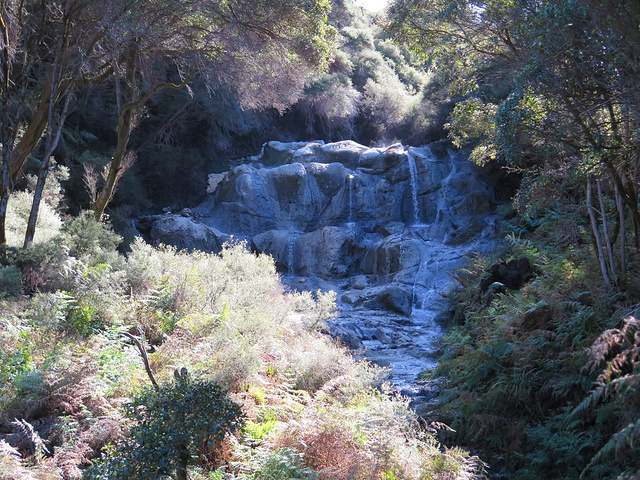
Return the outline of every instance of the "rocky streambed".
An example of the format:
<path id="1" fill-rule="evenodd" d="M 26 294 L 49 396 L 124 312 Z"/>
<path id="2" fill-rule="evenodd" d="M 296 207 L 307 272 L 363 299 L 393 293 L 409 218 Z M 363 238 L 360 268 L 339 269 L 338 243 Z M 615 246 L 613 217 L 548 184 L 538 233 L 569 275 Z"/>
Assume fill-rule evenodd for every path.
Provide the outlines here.
<path id="1" fill-rule="evenodd" d="M 479 168 L 445 142 L 438 142 L 424 147 L 405 147 L 399 144 L 383 148 L 369 148 L 350 141 L 327 144 L 318 141 L 291 143 L 268 142 L 261 152 L 230 171 L 210 174 L 206 200 L 191 210 L 141 218 L 137 226 L 150 242 L 171 244 L 181 248 L 219 251 L 223 243 L 231 238 L 245 240 L 253 250 L 271 255 L 289 287 L 302 290 L 333 289 L 338 295 L 340 316 L 329 321 L 331 333 L 353 349 L 354 354 L 390 369 L 390 379 L 398 390 L 412 396 L 429 396 L 415 380 L 420 372 L 434 367 L 442 331 L 436 319 L 447 307 L 446 295 L 454 284 L 449 272 L 465 263 L 470 254 L 492 248 L 498 218 L 493 209 L 506 196 L 504 176 L 499 170 Z"/>

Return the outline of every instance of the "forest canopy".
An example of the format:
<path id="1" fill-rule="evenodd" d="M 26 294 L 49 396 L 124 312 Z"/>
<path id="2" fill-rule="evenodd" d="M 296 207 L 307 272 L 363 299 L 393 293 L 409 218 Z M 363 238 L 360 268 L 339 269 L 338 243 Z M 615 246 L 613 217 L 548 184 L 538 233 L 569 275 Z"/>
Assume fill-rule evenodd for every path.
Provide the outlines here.
<path id="1" fill-rule="evenodd" d="M 45 137 L 37 190 L 41 193 L 49 166 L 49 158 L 58 145 L 67 118 L 81 88 L 110 81 L 114 96 L 116 142 L 101 186 L 90 174 L 86 182 L 92 198 L 91 206 L 98 220 L 113 196 L 118 180 L 135 159 L 135 153 L 127 150 L 131 132 L 139 120 L 145 102 L 163 88 L 184 88 L 197 76 L 202 77 L 209 88 L 227 84 L 234 89 L 241 104 L 253 108 L 275 107 L 280 110 L 298 98 L 310 74 L 327 67 L 333 30 L 326 23 L 330 5 L 325 1 L 251 2 L 153 1 L 51 1 L 2 2 L 0 50 L 0 82 L 2 169 L 0 184 L 0 245 L 6 245 L 5 225 L 7 203 L 25 163 Z M 36 218 L 39 198 L 36 193 L 34 205 Z M 25 240 L 26 246 L 34 236 L 32 231 Z"/>

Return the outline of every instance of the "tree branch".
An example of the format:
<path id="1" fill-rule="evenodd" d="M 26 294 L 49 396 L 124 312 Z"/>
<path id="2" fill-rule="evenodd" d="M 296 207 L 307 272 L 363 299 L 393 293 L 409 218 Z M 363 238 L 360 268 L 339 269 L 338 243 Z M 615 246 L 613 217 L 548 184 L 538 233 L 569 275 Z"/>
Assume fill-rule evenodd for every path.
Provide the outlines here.
<path id="1" fill-rule="evenodd" d="M 140 341 L 136 337 L 131 334 L 127 332 L 123 332 L 122 334 L 134 342 L 138 349 L 140 353 L 148 376 L 156 391 L 158 391 L 159 387 L 156 381 L 150 366 L 148 358 L 146 351 Z"/>

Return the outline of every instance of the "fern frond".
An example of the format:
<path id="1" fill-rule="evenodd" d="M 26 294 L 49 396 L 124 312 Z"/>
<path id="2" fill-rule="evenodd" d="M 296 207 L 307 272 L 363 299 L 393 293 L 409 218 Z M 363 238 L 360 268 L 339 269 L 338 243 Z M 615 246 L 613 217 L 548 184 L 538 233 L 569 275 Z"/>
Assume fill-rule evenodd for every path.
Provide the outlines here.
<path id="1" fill-rule="evenodd" d="M 594 466 L 598 464 L 602 459 L 613 453 L 617 456 L 621 451 L 629 448 L 633 449 L 635 444 L 640 440 L 640 419 L 634 423 L 631 423 L 621 430 L 612 436 L 610 440 L 602 447 L 592 459 L 587 466 L 581 473 L 580 478 L 585 478 L 586 473 Z"/>
<path id="2" fill-rule="evenodd" d="M 636 358 L 640 347 L 640 321 L 632 316 L 625 317 L 621 329 L 610 329 L 603 332 L 588 350 L 590 359 L 586 366 L 586 368 L 592 371 L 598 369 L 607 358 L 617 354 L 622 349 L 629 350 L 629 347 L 634 356 L 629 358 Z"/>
<path id="3" fill-rule="evenodd" d="M 615 479 L 617 480 L 637 480 L 640 476 L 640 469 L 635 472 L 632 472 L 624 473 L 620 475 Z"/>
<path id="4" fill-rule="evenodd" d="M 603 385 L 600 385 L 593 389 L 587 397 L 568 415 L 567 420 L 568 421 L 583 413 L 593 409 L 597 404 L 607 400 L 611 397 L 623 387 L 631 388 L 640 385 L 640 374 L 635 374 L 631 375 L 625 375 Z"/>
<path id="5" fill-rule="evenodd" d="M 607 366 L 604 370 L 598 377 L 596 381 L 596 385 L 603 385 L 622 375 L 627 374 L 633 371 L 632 356 L 633 351 L 623 351 L 614 357 L 611 361 L 607 363 Z"/>
<path id="6" fill-rule="evenodd" d="M 21 420 L 17 419 L 12 423 L 26 439 L 30 440 L 33 445 L 34 457 L 39 464 L 44 456 L 50 453 L 39 434 L 30 423 L 23 419 Z"/>
<path id="7" fill-rule="evenodd" d="M 590 361 L 586 364 L 586 368 L 591 371 L 593 371 L 601 367 L 601 366 L 608 356 L 613 348 L 619 347 L 623 337 L 622 332 L 618 329 L 610 329 L 603 332 L 588 350 Z"/>
<path id="8" fill-rule="evenodd" d="M 621 332 L 625 340 L 631 344 L 637 343 L 637 333 L 640 332 L 640 320 L 639 320 L 632 316 L 624 318 L 624 325 Z"/>

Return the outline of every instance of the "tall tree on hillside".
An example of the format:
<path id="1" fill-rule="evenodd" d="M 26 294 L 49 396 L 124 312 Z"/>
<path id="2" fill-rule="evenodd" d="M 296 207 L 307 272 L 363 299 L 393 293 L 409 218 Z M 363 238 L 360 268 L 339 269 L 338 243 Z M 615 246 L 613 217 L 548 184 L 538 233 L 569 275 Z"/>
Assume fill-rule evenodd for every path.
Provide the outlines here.
<path id="1" fill-rule="evenodd" d="M 0 142 L 2 146 L 0 165 L 0 246 L 6 246 L 5 225 L 7 204 L 21 169 L 27 159 L 37 146 L 46 130 L 50 116 L 63 106 L 78 84 L 101 81 L 111 74 L 110 65 L 101 44 L 107 30 L 101 15 L 103 7 L 99 2 L 88 2 L 80 0 L 25 0 L 21 1 L 3 0 L 0 4 Z"/>
<path id="2" fill-rule="evenodd" d="M 532 172 L 566 170 L 569 164 L 573 172 L 582 172 L 585 188 L 595 179 L 611 185 L 609 189 L 619 209 L 619 227 L 624 217 L 624 208 L 633 222 L 633 231 L 637 232 L 640 225 L 638 194 L 640 140 L 635 133 L 640 125 L 640 88 L 637 77 L 640 66 L 640 53 L 636 47 L 640 39 L 637 20 L 640 16 L 640 5 L 636 2 L 580 0 L 544 1 L 523 0 L 519 1 L 495 0 L 486 1 L 396 0 L 390 10 L 389 31 L 419 53 L 432 59 L 464 100 L 456 108 L 450 120 L 450 134 L 458 145 L 474 143 L 473 157 L 481 162 L 493 158 Z M 492 91 L 484 86 L 501 82 L 504 87 Z M 625 265 L 624 252 L 621 248 L 619 263 Z"/>
<path id="3" fill-rule="evenodd" d="M 305 83 L 310 76 L 327 65 L 330 48 L 331 28 L 326 24 L 330 4 L 325 0 L 292 0 L 284 2 L 231 0 L 226 2 L 205 2 L 196 0 L 154 2 L 138 1 L 122 19 L 120 29 L 116 31 L 121 49 L 113 58 L 113 68 L 116 73 L 116 85 L 118 113 L 117 144 L 100 190 L 93 186 L 92 208 L 97 220 L 101 219 L 107 205 L 112 198 L 119 178 L 130 164 L 134 154 L 126 149 L 140 108 L 153 94 L 164 88 L 183 88 L 197 75 L 202 75 L 211 89 L 220 84 L 230 85 L 237 93 L 242 106 L 246 108 L 275 107 L 281 111 L 300 96 Z"/>
<path id="4" fill-rule="evenodd" d="M 127 154 L 127 144 L 139 107 L 158 90 L 165 87 L 180 88 L 198 73 L 204 75 L 210 85 L 222 82 L 236 87 L 244 105 L 249 108 L 272 106 L 281 109 L 295 99 L 309 74 L 327 64 L 331 32 L 326 23 L 329 2 L 325 0 L 293 0 L 284 2 L 246 1 L 215 2 L 200 0 L 118 0 L 98 1 L 76 0 L 1 0 L 0 5 L 0 141 L 2 148 L 0 171 L 0 246 L 6 245 L 5 226 L 7 204 L 23 165 L 38 145 L 47 130 L 50 119 L 56 119 L 55 129 L 50 127 L 45 142 L 51 147 L 64 123 L 67 99 L 81 85 L 100 82 L 115 74 L 119 101 L 118 142 L 106 179 L 93 204 L 96 217 L 100 218 L 113 193 Z"/>

